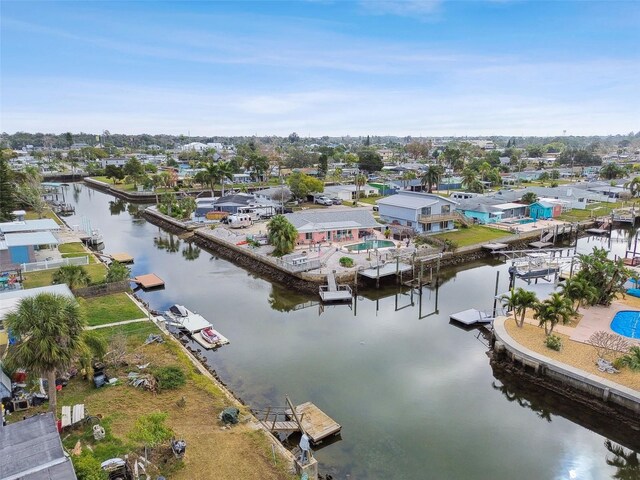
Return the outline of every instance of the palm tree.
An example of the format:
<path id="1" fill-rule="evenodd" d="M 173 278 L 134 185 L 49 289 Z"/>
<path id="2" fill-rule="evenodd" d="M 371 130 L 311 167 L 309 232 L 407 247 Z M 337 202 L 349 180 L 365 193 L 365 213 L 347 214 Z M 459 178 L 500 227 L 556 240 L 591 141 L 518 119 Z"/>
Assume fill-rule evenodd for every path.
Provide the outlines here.
<path id="1" fill-rule="evenodd" d="M 536 312 L 534 316 L 535 319 L 539 320 L 539 326 L 544 326 L 546 336 L 551 335 L 555 326 L 560 322 L 564 324 L 568 323 L 573 310 L 571 300 L 558 293 L 553 293 L 549 298 L 537 304 L 535 308 Z"/>
<path id="2" fill-rule="evenodd" d="M 437 165 L 429 165 L 421 180 L 422 185 L 427 187 L 428 193 L 432 193 L 433 185 L 438 185 L 440 177 L 444 172 L 443 166 Z"/>
<path id="3" fill-rule="evenodd" d="M 275 215 L 269 222 L 267 226 L 269 243 L 275 247 L 273 255 L 278 257 L 286 254 L 292 252 L 295 247 L 298 233 L 294 226 L 282 215 Z"/>
<path id="4" fill-rule="evenodd" d="M 85 324 L 80 308 L 75 299 L 62 295 L 43 293 L 35 296 L 23 298 L 18 305 L 17 309 L 4 317 L 7 328 L 12 334 L 21 339 L 18 343 L 10 347 L 8 353 L 10 363 L 46 377 L 48 382 L 49 411 L 56 413 L 56 372 L 66 370 L 82 347 L 82 335 Z"/>
<path id="5" fill-rule="evenodd" d="M 367 181 L 367 177 L 363 174 L 356 174 L 354 181 L 356 188 L 356 205 L 359 201 L 360 197 L 360 191 L 361 187 L 365 185 Z"/>
<path id="6" fill-rule="evenodd" d="M 502 298 L 503 305 L 509 310 L 514 312 L 514 318 L 516 321 L 516 325 L 521 328 L 523 326 L 526 312 L 530 308 L 534 308 L 538 303 L 538 299 L 534 292 L 528 291 L 521 288 L 514 289 L 511 290 L 510 295 L 503 295 Z M 518 319 L 518 315 L 520 315 L 520 319 Z"/>
<path id="7" fill-rule="evenodd" d="M 412 171 L 404 171 L 401 177 L 402 183 L 405 189 L 406 189 L 409 183 L 409 181 L 416 179 L 417 177 L 416 173 Z"/>
<path id="8" fill-rule="evenodd" d="M 85 287 L 90 283 L 91 279 L 87 271 L 83 266 L 77 265 L 67 265 L 59 268 L 52 276 L 52 282 L 55 284 L 67 284 L 70 289 L 74 290 L 78 288 Z"/>
<path id="9" fill-rule="evenodd" d="M 635 177 L 630 181 L 624 184 L 624 187 L 629 189 L 631 196 L 635 198 L 636 197 L 640 196 L 640 177 Z"/>
<path id="10" fill-rule="evenodd" d="M 615 444 L 608 439 L 605 442 L 605 448 L 615 456 L 611 460 L 607 455 L 606 464 L 617 468 L 617 472 L 611 477 L 620 480 L 637 480 L 640 476 L 640 459 L 637 453 L 631 450 L 627 450 L 619 445 Z"/>
<path id="11" fill-rule="evenodd" d="M 216 183 L 220 180 L 221 176 L 219 165 L 215 163 L 211 162 L 204 166 L 205 170 L 203 172 L 203 177 L 209 185 L 211 190 L 211 196 L 214 197 L 214 188 Z"/>
<path id="12" fill-rule="evenodd" d="M 536 194 L 533 192 L 529 191 L 522 195 L 521 200 L 521 202 L 527 205 L 530 205 L 536 202 L 538 198 Z"/>
<path id="13" fill-rule="evenodd" d="M 221 196 L 224 196 L 224 185 L 225 179 L 229 180 L 233 180 L 233 176 L 234 172 L 232 167 L 229 162 L 218 162 L 218 168 L 219 178 L 221 183 L 222 189 Z"/>
<path id="14" fill-rule="evenodd" d="M 470 189 L 474 186 L 479 182 L 477 172 L 470 168 L 465 168 L 462 173 L 462 183 L 466 188 Z"/>
<path id="15" fill-rule="evenodd" d="M 575 276 L 567 280 L 561 288 L 561 294 L 571 300 L 574 313 L 578 313 L 579 308 L 585 304 L 591 304 L 598 300 L 598 290 L 585 279 L 578 276 Z"/>

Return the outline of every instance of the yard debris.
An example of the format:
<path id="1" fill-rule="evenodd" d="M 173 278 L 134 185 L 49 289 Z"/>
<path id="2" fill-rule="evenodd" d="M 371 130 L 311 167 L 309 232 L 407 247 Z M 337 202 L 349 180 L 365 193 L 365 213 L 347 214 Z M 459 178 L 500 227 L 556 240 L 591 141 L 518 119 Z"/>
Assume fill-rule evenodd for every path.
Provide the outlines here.
<path id="1" fill-rule="evenodd" d="M 104 429 L 102 426 L 98 425 L 94 425 L 92 431 L 93 429 L 93 434 L 94 438 L 96 441 L 104 439 L 106 434 Z"/>
<path id="2" fill-rule="evenodd" d="M 234 407 L 230 407 L 223 410 L 219 417 L 223 423 L 228 424 L 237 424 L 238 422 L 239 409 Z"/>
<path id="3" fill-rule="evenodd" d="M 136 388 L 142 388 L 153 392 L 157 392 L 157 382 L 154 376 L 150 374 L 142 374 L 135 372 L 128 372 L 128 383 Z"/>
<path id="4" fill-rule="evenodd" d="M 619 370 L 615 368 L 611 362 L 602 358 L 598 358 L 597 362 L 596 363 L 598 369 L 602 372 L 616 374 L 614 373 L 619 373 Z"/>
<path id="5" fill-rule="evenodd" d="M 158 334 L 149 334 L 143 345 L 147 345 L 155 342 L 160 343 L 164 343 L 164 339 L 162 335 Z"/>
<path id="6" fill-rule="evenodd" d="M 137 368 L 141 370 L 146 369 L 150 364 L 150 362 L 148 362 L 148 363 L 140 365 L 137 365 Z"/>

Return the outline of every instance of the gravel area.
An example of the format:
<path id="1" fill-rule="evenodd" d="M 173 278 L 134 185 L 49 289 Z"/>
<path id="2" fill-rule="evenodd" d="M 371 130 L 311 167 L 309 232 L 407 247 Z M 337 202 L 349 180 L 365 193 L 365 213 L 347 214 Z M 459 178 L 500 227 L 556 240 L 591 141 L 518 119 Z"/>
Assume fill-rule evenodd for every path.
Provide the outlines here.
<path id="1" fill-rule="evenodd" d="M 634 372 L 625 367 L 619 374 L 610 374 L 599 371 L 595 364 L 597 357 L 595 350 L 592 346 L 573 341 L 566 335 L 554 332 L 563 339 L 563 347 L 561 351 L 557 352 L 548 348 L 544 344 L 545 334 L 544 329 L 527 323 L 521 328 L 517 328 L 512 316 L 505 323 L 506 331 L 519 343 L 529 349 L 553 359 L 581 369 L 633 389 L 640 391 L 640 372 Z"/>

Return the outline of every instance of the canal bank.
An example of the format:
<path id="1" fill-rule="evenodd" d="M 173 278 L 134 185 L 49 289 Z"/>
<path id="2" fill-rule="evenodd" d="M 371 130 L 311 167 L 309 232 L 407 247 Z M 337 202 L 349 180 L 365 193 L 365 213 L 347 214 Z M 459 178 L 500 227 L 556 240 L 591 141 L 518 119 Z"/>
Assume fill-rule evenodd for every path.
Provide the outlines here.
<path id="1" fill-rule="evenodd" d="M 502 363 L 504 367 L 520 373 L 532 382 L 556 393 L 569 398 L 580 403 L 596 412 L 605 413 L 640 433 L 640 392 L 613 381 L 553 359 L 520 345 L 508 332 L 504 325 L 508 318 L 501 316 L 493 321 L 492 362 Z"/>
<path id="2" fill-rule="evenodd" d="M 434 289 L 425 286 L 421 312 L 402 287 L 382 284 L 379 290 L 359 288 L 357 310 L 348 306 L 320 307 L 316 296 L 306 295 L 264 280 L 222 258 L 183 240 L 124 209 L 110 209 L 111 196 L 80 187 L 72 224 L 87 216 L 104 234 L 107 252 L 126 251 L 135 257 L 132 275 L 155 272 L 167 283 L 164 290 L 137 293 L 156 310 L 164 310 L 177 301 L 206 316 L 232 343 L 216 351 L 201 352 L 201 356 L 233 392 L 253 408 L 264 409 L 282 404 L 285 393 L 295 402 L 313 401 L 343 426 L 343 439 L 323 446 L 314 453 L 326 472 L 337 478 L 421 478 L 427 470 L 431 479 L 471 478 L 480 479 L 510 478 L 516 470 L 520 479 L 566 478 L 570 469 L 583 479 L 609 478 L 618 471 L 605 460 L 613 454 L 603 444 L 607 439 L 623 441 L 616 426 L 603 425 L 595 434 L 587 420 L 562 414 L 567 399 L 543 390 L 527 392 L 519 403 L 497 389 L 506 378 L 495 376 L 486 358 L 487 346 L 477 340 L 477 332 L 460 329 L 449 322 L 449 313 L 466 308 L 491 308 L 497 270 L 506 290 L 507 264 L 477 263 L 447 269 L 434 306 Z M 601 239 L 581 239 L 577 252 L 586 254 Z M 623 255 L 625 237 L 613 239 L 614 252 Z M 527 404 L 545 404 L 545 419 L 529 408 Z"/>

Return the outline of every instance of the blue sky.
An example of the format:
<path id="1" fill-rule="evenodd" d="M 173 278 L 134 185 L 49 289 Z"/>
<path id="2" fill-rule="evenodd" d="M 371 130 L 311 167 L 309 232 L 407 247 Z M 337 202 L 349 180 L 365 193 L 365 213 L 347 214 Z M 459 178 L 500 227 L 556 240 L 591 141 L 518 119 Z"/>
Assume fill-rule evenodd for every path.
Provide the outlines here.
<path id="1" fill-rule="evenodd" d="M 1 58 L 0 131 L 12 131 L 154 133 L 205 135 L 286 135 L 294 131 L 302 135 L 541 135 L 626 133 L 640 128 L 640 2 L 445 1 L 383 0 L 269 2 L 122 2 L 38 2 L 0 1 Z"/>

